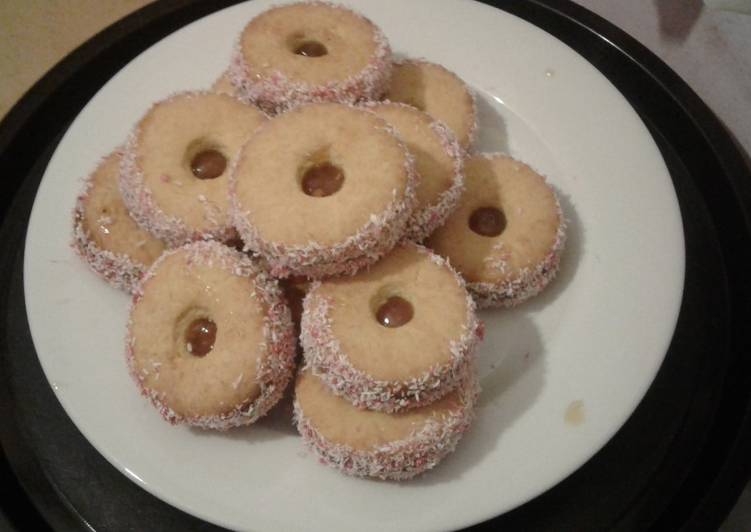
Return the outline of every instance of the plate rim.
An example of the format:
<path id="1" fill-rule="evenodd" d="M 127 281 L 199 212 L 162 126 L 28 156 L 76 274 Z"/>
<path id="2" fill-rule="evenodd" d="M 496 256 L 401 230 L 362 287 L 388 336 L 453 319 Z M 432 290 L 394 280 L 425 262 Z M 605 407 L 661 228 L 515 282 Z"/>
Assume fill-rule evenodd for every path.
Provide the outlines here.
<path id="1" fill-rule="evenodd" d="M 454 526 L 463 526 L 490 518 L 519 506 L 558 483 L 580 467 L 607 443 L 634 411 L 654 379 L 664 359 L 676 325 L 682 296 L 685 262 L 685 250 L 681 216 L 676 195 L 669 172 L 655 142 L 633 107 L 608 80 L 577 52 L 538 27 L 505 11 L 498 11 L 479 3 L 446 1 L 437 6 L 441 17 L 435 20 L 436 26 L 448 30 L 441 22 L 446 17 L 457 17 L 467 5 L 466 20 L 457 36 L 463 44 L 475 25 L 487 20 L 482 33 L 485 44 L 491 48 L 503 42 L 502 34 L 531 40 L 529 63 L 511 60 L 512 68 L 520 68 L 524 85 L 511 83 L 504 85 L 497 74 L 469 67 L 465 70 L 455 63 L 457 71 L 480 92 L 487 92 L 489 85 L 507 86 L 508 94 L 490 91 L 494 98 L 502 97 L 512 114 L 520 114 L 532 129 L 540 128 L 540 136 L 554 153 L 552 146 L 560 144 L 560 158 L 552 158 L 560 168 L 563 181 L 560 186 L 573 196 L 572 204 L 578 206 L 568 215 L 619 224 L 608 209 L 603 209 L 602 193 L 606 199 L 605 204 L 634 222 L 642 230 L 630 233 L 626 224 L 623 236 L 655 259 L 647 263 L 653 265 L 655 273 L 642 279 L 634 274 L 635 269 L 643 267 L 642 261 L 625 252 L 623 246 L 613 245 L 612 239 L 594 226 L 576 230 L 576 241 L 584 235 L 585 243 L 583 249 L 587 250 L 576 270 L 586 269 L 593 276 L 583 277 L 577 273 L 575 285 L 583 290 L 574 290 L 575 300 L 586 293 L 597 302 L 597 306 L 584 304 L 571 326 L 560 327 L 560 335 L 541 334 L 545 346 L 551 341 L 541 362 L 534 364 L 529 373 L 540 375 L 539 368 L 544 367 L 545 385 L 539 388 L 539 396 L 529 403 L 529 411 L 508 425 L 503 437 L 499 439 L 495 430 L 492 437 L 474 438 L 472 443 L 483 442 L 495 450 L 482 454 L 510 475 L 528 475 L 532 478 L 494 496 L 487 493 L 464 511 L 442 515 Z M 140 114 L 149 99 L 160 98 L 186 84 L 196 84 L 196 78 L 179 59 L 184 49 L 200 39 L 201 32 L 211 27 L 223 35 L 238 25 L 234 21 L 251 16 L 262 8 L 253 3 L 246 3 L 199 20 L 162 40 L 123 68 L 83 109 L 64 136 L 47 168 L 32 211 L 27 238 L 24 268 L 26 297 L 30 328 L 42 367 L 58 398 L 70 417 L 93 446 L 113 465 L 147 491 L 166 502 L 194 515 L 226 527 L 271 526 L 279 520 L 270 512 L 258 513 L 257 520 L 243 506 L 240 498 L 226 494 L 227 499 L 210 497 L 204 502 L 199 485 L 190 482 L 177 463 L 162 454 L 165 446 L 147 436 L 149 430 L 155 431 L 178 450 L 194 449 L 212 452 L 224 446 L 234 459 L 241 460 L 241 451 L 229 441 L 211 446 L 204 445 L 208 440 L 185 440 L 162 425 L 155 426 L 151 416 L 146 425 L 135 423 L 136 419 L 143 416 L 141 404 L 130 404 L 134 397 L 128 394 L 123 373 L 112 371 L 120 362 L 93 364 L 92 369 L 99 372 L 116 390 L 116 397 L 128 403 L 128 415 L 121 419 L 129 429 L 146 436 L 143 445 L 122 444 L 124 433 L 122 427 L 116 430 L 117 437 L 104 428 L 111 413 L 110 409 L 90 408 L 88 397 L 100 393 L 97 387 L 85 384 L 80 389 L 66 384 L 79 380 L 82 371 L 88 371 L 87 359 L 77 353 L 96 348 L 85 340 L 87 336 L 76 324 L 73 328 L 81 331 L 73 342 L 58 342 L 58 338 L 46 333 L 48 324 L 57 329 L 47 316 L 62 317 L 57 306 L 49 308 L 50 296 L 67 301 L 77 297 L 73 292 L 54 288 L 70 284 L 45 285 L 51 273 L 47 260 L 68 264 L 71 251 L 57 241 L 63 233 L 64 217 L 47 211 L 59 212 L 56 196 L 69 194 L 75 177 L 86 172 L 89 158 L 93 156 L 91 140 L 86 132 L 95 129 L 102 119 L 99 113 L 103 113 L 106 126 L 119 134 L 110 136 L 104 146 L 96 146 L 97 152 L 119 142 L 115 137 L 122 135 L 131 127 L 133 112 Z M 562 111 L 570 106 L 581 114 L 576 116 L 597 116 L 587 114 L 588 100 L 580 96 L 589 86 L 584 83 L 591 83 L 593 98 L 607 105 L 599 108 L 612 120 L 623 120 L 619 130 L 627 141 L 622 143 L 609 143 L 610 148 L 603 151 L 623 163 L 619 171 L 601 172 L 609 162 L 601 156 L 594 157 L 603 135 L 608 131 L 607 121 L 583 119 L 584 128 L 570 112 Z M 157 83 L 148 97 L 136 96 L 122 106 L 127 112 L 109 112 L 118 100 L 112 97 L 125 92 L 166 58 L 178 67 L 165 79 L 166 83 Z M 593 411 L 591 421 L 578 431 L 572 431 L 552 419 L 563 401 L 573 401 L 577 396 L 589 401 L 589 409 Z M 90 286 L 89 277 L 80 266 L 71 271 L 63 266 L 64 275 L 70 275 L 93 305 L 101 296 L 108 304 L 100 308 L 106 315 L 113 304 L 120 310 L 122 297 L 117 298 L 101 285 Z M 383 17 L 384 29 L 389 33 L 394 32 L 392 41 L 394 45 L 414 33 L 405 25 L 385 23 L 394 15 L 394 6 L 383 6 L 371 0 L 353 3 L 354 7 L 378 20 Z M 639 219 L 629 215 L 633 211 L 619 194 L 608 194 L 609 187 L 594 186 L 600 174 L 613 187 L 623 192 L 624 196 L 632 201 L 644 201 L 647 206 L 643 212 L 649 221 L 662 229 L 655 232 L 659 238 L 647 236 L 654 232 L 644 231 Z M 629 297 L 615 285 L 604 280 L 601 267 L 614 268 L 615 276 L 646 300 L 654 293 L 652 304 L 639 313 Z M 538 99 L 548 95 L 566 117 L 563 122 L 550 119 L 551 113 L 540 113 L 538 105 L 531 105 L 526 89 L 520 91 L 517 87 L 527 87 L 539 90 Z M 623 328 L 619 324 L 631 320 L 615 320 L 617 314 L 597 311 L 613 303 L 633 316 L 645 334 L 634 334 L 633 326 Z M 537 442 L 548 459 L 546 468 L 525 467 L 529 444 Z M 351 487 L 366 497 L 372 496 L 385 502 L 399 499 L 395 491 L 370 488 L 366 483 Z M 482 409 L 478 413 L 477 431 L 481 434 L 491 434 L 487 429 L 498 425 L 490 421 L 497 411 L 498 400 L 496 406 Z M 617 344 L 610 342 L 608 336 L 596 333 L 612 325 L 626 348 L 639 363 L 630 363 L 631 357 L 622 356 Z M 554 346 L 564 346 L 582 369 L 590 367 L 600 371 L 572 371 L 573 362 L 563 362 L 557 357 L 550 355 Z M 431 38 L 412 40 L 400 44 L 411 56 L 426 53 L 425 47 L 433 44 Z M 488 470 L 481 467 L 467 470 L 468 485 L 483 493 L 479 478 L 488 476 Z M 616 357 L 599 357 L 597 349 L 580 349 L 582 335 L 589 335 L 590 341 L 584 342 L 605 349 L 615 348 Z M 559 73 L 561 85 L 549 85 L 548 76 L 541 77 L 551 62 Z M 117 350 L 119 336 L 116 329 L 100 338 L 110 349 Z M 224 50 L 230 39 L 225 38 L 197 50 Z M 331 477 L 324 471 L 312 472 L 309 461 L 302 474 L 316 475 L 326 484 Z M 486 336 L 497 337 L 493 323 L 500 315 L 487 316 Z M 649 198 L 626 185 L 632 178 L 650 192 Z M 558 444 L 551 445 L 552 440 L 543 436 L 545 426 L 559 436 Z M 243 483 L 241 478 L 230 476 L 231 480 L 221 485 L 239 489 Z M 56 242 L 52 256 L 45 252 L 50 230 Z M 199 64 L 216 64 L 216 54 L 206 52 Z M 170 464 L 162 475 L 154 456 L 160 456 Z M 59 348 L 71 354 L 71 364 L 60 363 Z M 422 527 L 438 526 L 436 517 L 425 516 L 425 522 L 420 521 Z M 341 526 L 356 519 L 356 514 L 333 520 Z M 559 134 L 561 130 L 581 136 L 581 141 L 571 142 L 568 136 Z M 281 492 L 287 492 L 291 487 L 288 481 L 273 485 Z M 486 342 L 493 347 L 482 349 L 487 355 L 505 344 Z M 502 459 L 500 448 L 510 452 L 517 460 Z M 302 504 L 303 510 L 318 513 L 315 506 Z M 198 83 L 207 83 L 210 76 L 198 76 Z M 435 493 L 444 493 L 452 488 L 437 487 Z M 612 369 L 617 369 L 625 378 L 619 380 Z M 550 54 L 536 54 L 533 50 L 550 50 Z M 510 393 L 504 404 L 515 404 Z M 601 250 L 592 252 L 592 239 Z M 521 320 L 526 312 L 522 311 L 513 313 Z M 452 66 L 450 57 L 438 60 Z M 588 179 L 595 179 L 591 186 L 582 186 Z M 574 391 L 569 384 L 580 378 Z M 288 449 L 294 442 L 285 439 L 284 444 Z M 554 322 L 560 321 L 560 315 L 553 312 Z M 603 386 L 601 382 L 611 382 L 614 387 Z M 74 163 L 80 159 L 86 161 L 87 165 Z M 116 320 L 124 319 L 118 309 Z M 611 406 L 604 415 L 603 404 Z M 590 319 L 596 329 L 587 328 Z M 526 390 L 532 381 L 524 379 Z M 646 292 L 645 286 L 651 287 L 655 292 Z M 418 14 L 411 5 L 410 14 Z M 41 290 L 34 284 L 35 280 L 40 282 Z M 492 54 L 486 54 L 488 61 L 492 61 Z M 411 484 L 403 489 L 415 490 Z M 545 322 L 534 320 L 539 327 Z M 641 316 L 652 316 L 648 322 Z M 595 264 L 599 259 L 602 263 L 600 268 Z M 317 502 L 326 504 L 326 497 Z M 274 447 L 264 447 L 272 453 Z M 282 465 L 288 460 L 280 457 Z M 258 485 L 251 491 L 258 493 Z M 574 128 L 563 127 L 570 123 Z M 516 391 L 518 386 L 508 386 Z M 53 226 L 48 225 L 52 216 Z M 540 317 L 548 316 L 547 310 Z M 203 474 L 212 475 L 207 469 Z M 217 66 L 216 75 L 221 73 Z M 551 91 L 552 86 L 560 89 Z"/>

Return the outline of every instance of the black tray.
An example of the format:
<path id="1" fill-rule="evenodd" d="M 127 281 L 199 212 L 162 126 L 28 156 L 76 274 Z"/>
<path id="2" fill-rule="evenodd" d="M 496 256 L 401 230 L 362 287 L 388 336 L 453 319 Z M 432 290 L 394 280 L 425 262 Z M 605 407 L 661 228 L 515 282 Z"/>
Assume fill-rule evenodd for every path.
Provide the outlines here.
<path id="1" fill-rule="evenodd" d="M 751 284 L 746 279 L 751 257 L 751 175 L 747 161 L 729 134 L 690 88 L 656 57 L 624 33 L 597 16 L 567 0 L 510 0 L 487 2 L 529 21 L 562 40 L 591 62 L 624 94 L 646 123 L 663 153 L 677 191 L 685 228 L 687 268 L 683 302 L 677 329 L 663 366 L 640 406 L 616 436 L 583 467 L 540 497 L 492 521 L 494 526 L 523 531 L 680 530 L 715 530 L 734 503 L 751 472 L 751 338 L 744 322 L 751 306 Z M 142 9 L 100 33 L 63 60 L 30 90 L 0 125 L 0 166 L 5 174 L 5 192 L 0 199 L 4 219 L 0 236 L 0 309 L 1 313 L 0 434 L 5 459 L 0 462 L 0 484 L 3 488 L 1 526 L 39 530 L 218 530 L 150 496 L 117 471 L 83 438 L 60 407 L 39 366 L 27 325 L 22 282 L 23 245 L 28 217 L 42 173 L 62 134 L 83 106 L 110 77 L 145 48 L 189 22 L 235 2 L 223 0 L 163 0 Z"/>

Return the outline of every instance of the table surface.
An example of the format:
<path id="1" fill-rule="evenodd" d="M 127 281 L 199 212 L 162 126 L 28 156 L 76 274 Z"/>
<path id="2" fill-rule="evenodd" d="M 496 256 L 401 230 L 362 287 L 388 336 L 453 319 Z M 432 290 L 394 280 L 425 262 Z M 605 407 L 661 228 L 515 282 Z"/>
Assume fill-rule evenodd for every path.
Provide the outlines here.
<path id="1" fill-rule="evenodd" d="M 748 154 L 751 150 L 751 16 L 742 12 L 751 12 L 751 0 L 633 0 L 627 3 L 620 0 L 575 0 L 580 4 L 612 22 L 644 44 L 677 72 L 694 89 L 725 124 Z M 62 58 L 90 37 L 122 17 L 147 4 L 149 0 L 5 0 L 0 5 L 0 103 L 0 117 L 4 116 L 18 99 L 42 76 Z M 751 530 L 751 488 L 747 489 L 721 529 L 726 532 Z"/>

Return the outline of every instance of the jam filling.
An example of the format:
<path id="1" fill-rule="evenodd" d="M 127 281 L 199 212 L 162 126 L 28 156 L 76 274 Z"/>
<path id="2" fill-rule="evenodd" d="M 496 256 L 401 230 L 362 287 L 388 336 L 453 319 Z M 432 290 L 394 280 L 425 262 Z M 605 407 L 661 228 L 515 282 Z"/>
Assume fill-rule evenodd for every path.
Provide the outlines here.
<path id="1" fill-rule="evenodd" d="M 227 160 L 223 154 L 216 150 L 212 149 L 207 149 L 196 154 L 191 161 L 190 165 L 193 175 L 199 179 L 213 179 L 218 177 L 225 171 L 227 164 Z"/>
<path id="2" fill-rule="evenodd" d="M 406 300 L 398 296 L 390 296 L 378 309 L 376 313 L 376 319 L 382 325 L 389 328 L 395 328 L 400 327 L 410 322 L 414 314 L 413 306 Z"/>
<path id="3" fill-rule="evenodd" d="M 192 321 L 185 332 L 186 350 L 193 355 L 199 357 L 203 357 L 213 349 L 216 337 L 217 328 L 215 323 L 209 319 L 205 318 L 200 318 Z"/>
<path id="4" fill-rule="evenodd" d="M 506 218 L 504 214 L 500 209 L 493 207 L 484 207 L 475 210 L 471 215 L 469 221 L 469 226 L 472 231 L 482 236 L 493 237 L 500 235 L 506 229 Z"/>
<path id="5" fill-rule="evenodd" d="M 294 53 L 306 57 L 312 57 L 312 58 L 324 56 L 328 54 L 328 50 L 322 43 L 315 41 L 305 41 L 295 48 Z"/>
<path id="6" fill-rule="evenodd" d="M 304 193 L 309 196 L 316 197 L 324 197 L 329 196 L 335 193 L 341 188 L 344 181 L 344 174 L 340 168 L 328 162 L 324 162 L 310 167 L 303 175 L 301 184 Z"/>

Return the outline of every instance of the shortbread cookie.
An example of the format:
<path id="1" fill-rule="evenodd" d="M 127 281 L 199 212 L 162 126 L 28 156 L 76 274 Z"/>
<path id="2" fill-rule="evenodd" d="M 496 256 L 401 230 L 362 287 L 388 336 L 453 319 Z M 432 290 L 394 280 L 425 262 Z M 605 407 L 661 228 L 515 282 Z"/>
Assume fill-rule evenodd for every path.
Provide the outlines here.
<path id="1" fill-rule="evenodd" d="M 208 92 L 188 92 L 173 96 L 154 105 L 139 122 L 130 137 L 120 165 L 119 184 L 123 200 L 131 215 L 142 228 L 173 246 L 194 240 L 211 238 L 225 240 L 232 237 L 233 232 L 228 213 L 228 172 L 243 142 L 267 119 L 261 111 L 228 95 Z"/>
<path id="2" fill-rule="evenodd" d="M 458 204 L 463 188 L 463 153 L 452 131 L 429 115 L 411 106 L 400 103 L 367 103 L 366 107 L 385 119 L 395 130 L 415 158 L 416 171 L 419 175 L 420 183 L 417 189 L 417 207 L 409 222 L 406 237 L 420 243 L 445 221 Z"/>
<path id="3" fill-rule="evenodd" d="M 480 307 L 500 306 L 511 307 L 539 293 L 556 275 L 565 240 L 565 223 L 557 196 L 544 178 L 525 164 L 505 155 L 493 154 L 475 156 L 465 162 L 465 174 L 466 190 L 459 207 L 428 241 L 428 245 L 438 253 L 448 258 L 453 266 L 462 274 Z"/>
<path id="4" fill-rule="evenodd" d="M 473 371 L 467 372 L 460 386 L 443 398 L 426 406 L 395 414 L 359 409 L 343 398 L 334 395 L 324 382 L 307 370 L 303 370 L 296 379 L 294 410 L 296 425 L 304 440 L 316 453 L 322 462 L 349 475 L 394 480 L 406 480 L 432 468 L 455 449 L 456 444 L 467 431 L 473 419 L 479 388 Z"/>
<path id="5" fill-rule="evenodd" d="M 350 278 L 340 278 L 313 284 L 304 301 L 301 338 L 306 364 L 334 393 L 343 397 L 357 407 L 389 412 L 422 406 L 438 399 L 455 389 L 470 363 L 483 331 L 475 314 L 475 305 L 458 274 L 441 258 L 419 245 L 406 241 L 373 267 Z"/>
<path id="6" fill-rule="evenodd" d="M 293 275 L 317 278 L 341 274 L 351 274 L 377 260 L 392 248 L 403 235 L 414 207 L 417 182 L 413 159 L 402 142 L 393 135 L 387 123 L 369 111 L 341 104 L 317 103 L 298 107 L 271 120 L 254 135 L 243 148 L 232 174 L 230 192 L 234 224 L 248 247 L 261 255 L 273 275 L 284 278 Z"/>
<path id="7" fill-rule="evenodd" d="M 281 397 L 293 373 L 295 348 L 290 311 L 276 281 L 258 270 L 246 256 L 220 243 L 207 241 L 194 243 L 163 254 L 146 275 L 131 307 L 126 347 L 129 370 L 143 393 L 147 396 L 166 420 L 172 423 L 182 422 L 204 428 L 223 430 L 236 426 L 250 424 L 266 413 Z"/>
<path id="8" fill-rule="evenodd" d="M 390 45 L 380 29 L 367 19 L 346 8 L 322 2 L 304 2 L 272 8 L 256 17 L 245 27 L 238 41 L 230 68 L 230 78 L 239 96 L 257 105 L 269 113 L 276 113 L 302 103 L 330 101 L 346 103 L 379 98 L 387 88 L 392 70 Z"/>
<path id="9" fill-rule="evenodd" d="M 117 183 L 118 170 L 121 153 L 119 149 L 103 159 L 86 181 L 83 192 L 78 198 L 74 212 L 73 248 L 87 263 L 92 270 L 118 289 L 133 293 L 143 275 L 164 249 L 164 244 L 139 227 L 130 217 L 121 199 Z"/>
<path id="10" fill-rule="evenodd" d="M 453 131 L 460 144 L 465 150 L 470 148 L 474 140 L 477 127 L 477 112 L 473 93 L 457 75 L 440 65 L 421 60 L 403 60 L 395 63 L 390 85 L 386 95 L 389 100 L 408 104 L 425 112 L 444 123 Z"/>

